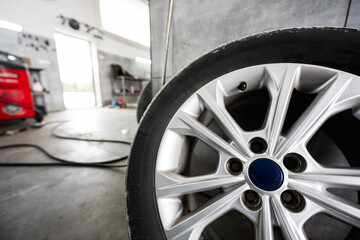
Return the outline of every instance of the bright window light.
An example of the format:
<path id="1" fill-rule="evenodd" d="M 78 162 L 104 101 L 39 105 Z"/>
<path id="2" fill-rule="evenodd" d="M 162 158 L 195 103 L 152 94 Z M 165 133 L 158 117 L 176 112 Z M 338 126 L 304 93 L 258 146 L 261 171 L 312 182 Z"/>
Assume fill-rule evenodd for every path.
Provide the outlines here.
<path id="1" fill-rule="evenodd" d="M 86 108 L 95 106 L 95 97 L 93 89 L 93 72 L 91 56 L 91 46 L 89 42 L 81 39 L 76 38 L 56 32 L 54 35 L 56 45 L 58 61 L 60 73 L 60 78 L 62 83 L 64 103 L 67 109 L 74 108 Z"/>
<path id="2" fill-rule="evenodd" d="M 149 64 L 151 64 L 151 60 L 144 58 L 140 57 L 137 57 L 136 56 L 135 61 L 147 64 L 151 65 Z"/>
<path id="3" fill-rule="evenodd" d="M 100 16 L 101 16 L 102 26 L 105 30 L 112 33 L 124 38 L 128 39 L 146 46 L 150 46 L 150 32 L 149 9 L 149 5 L 142 0 L 99 0 Z"/>
<path id="4" fill-rule="evenodd" d="M 22 32 L 23 29 L 22 26 L 14 23 L 9 22 L 2 20 L 0 20 L 0 27 L 3 28 L 14 31 L 18 32 Z"/>

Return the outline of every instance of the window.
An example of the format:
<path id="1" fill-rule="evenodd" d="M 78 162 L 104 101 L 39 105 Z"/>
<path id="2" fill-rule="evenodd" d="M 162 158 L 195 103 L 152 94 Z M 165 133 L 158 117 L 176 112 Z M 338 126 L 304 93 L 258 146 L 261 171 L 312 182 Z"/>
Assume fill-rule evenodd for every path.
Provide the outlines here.
<path id="1" fill-rule="evenodd" d="M 99 5 L 100 13 L 102 24 L 103 29 L 114 34 L 126 39 L 139 43 L 146 46 L 150 46 L 150 32 L 149 9 L 149 5 L 143 0 L 99 0 Z"/>

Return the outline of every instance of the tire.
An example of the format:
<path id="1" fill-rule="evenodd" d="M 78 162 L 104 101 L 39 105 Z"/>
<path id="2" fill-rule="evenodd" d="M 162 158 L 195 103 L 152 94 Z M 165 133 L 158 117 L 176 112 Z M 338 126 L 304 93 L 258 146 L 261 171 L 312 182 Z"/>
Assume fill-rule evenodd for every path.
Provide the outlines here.
<path id="1" fill-rule="evenodd" d="M 290 29 L 259 34 L 238 40 L 222 46 L 200 58 L 191 64 L 173 78 L 153 101 L 146 114 L 143 118 L 132 146 L 127 173 L 127 210 L 131 239 L 169 239 L 169 232 L 163 225 L 164 219 L 161 215 L 157 199 L 159 192 L 156 184 L 161 180 L 156 180 L 159 176 L 157 172 L 157 161 L 162 159 L 162 153 L 172 156 L 172 152 L 177 151 L 176 147 L 159 150 L 162 144 L 167 144 L 167 139 L 168 126 L 172 126 L 174 117 L 185 102 L 191 98 L 195 92 L 202 89 L 207 84 L 218 78 L 225 79 L 224 75 L 239 70 L 245 72 L 251 67 L 258 69 L 260 65 L 283 64 L 302 64 L 318 69 L 340 71 L 355 77 L 360 75 L 360 31 L 351 29 L 325 28 L 306 28 L 304 29 Z M 261 213 L 266 212 L 269 206 L 291 212 L 305 212 L 313 198 L 298 190 L 294 191 L 284 189 L 287 177 L 285 173 L 293 171 L 300 173 L 309 171 L 309 163 L 301 157 L 293 157 L 301 167 L 295 170 L 281 161 L 275 161 L 282 170 L 282 182 L 274 192 L 287 191 L 298 203 L 297 207 L 292 209 L 284 203 L 284 196 L 280 193 L 275 197 L 263 198 L 269 190 L 265 190 L 268 186 L 261 187 L 251 180 L 248 184 L 251 191 L 261 195 L 262 202 L 258 205 L 249 203 L 247 198 L 240 199 L 240 205 L 254 213 Z M 328 123 L 322 127 L 327 136 L 343 140 L 336 142 L 351 167 L 359 167 L 359 162 L 351 159 L 359 159 L 359 154 L 352 151 L 356 145 L 355 141 L 346 140 L 346 134 L 351 134 L 359 130 L 357 121 L 351 120 L 356 124 L 342 124 L 342 116 Z M 244 164 L 239 172 L 232 173 L 227 162 L 227 174 L 235 176 L 244 174 L 245 179 L 253 179 L 250 170 L 253 162 L 249 165 L 243 162 L 241 156 L 234 160 Z M 204 239 L 217 239 L 220 231 L 215 230 L 218 226 L 211 226 L 201 233 Z M 356 239 L 360 236 L 358 230 L 350 227 L 345 234 L 348 239 Z M 297 103 L 298 108 L 303 108 L 303 112 L 312 105 L 309 99 Z M 292 235 L 286 236 L 283 231 L 274 229 L 275 235 L 293 239 L 302 237 Z M 253 148 L 250 140 L 250 149 L 239 149 L 251 155 L 257 156 L 257 150 Z M 181 202 L 184 208 L 187 203 L 190 211 L 195 211 L 191 205 L 191 199 L 184 195 L 186 202 Z M 262 141 L 252 139 L 257 143 L 257 147 L 271 150 L 271 141 L 269 146 L 265 146 Z M 311 92 L 307 87 L 302 87 L 301 91 L 305 92 L 310 98 L 318 93 Z M 252 88 L 253 82 L 237 79 L 238 83 L 247 82 L 246 91 Z M 359 228 L 360 222 L 357 217 L 352 216 L 352 225 Z M 174 234 L 174 239 L 187 239 L 189 235 Z M 202 118 L 206 118 L 205 113 L 194 118 L 205 125 Z M 251 126 L 253 122 L 245 121 L 251 131 L 258 126 Z M 267 228 L 255 234 L 267 234 L 271 231 Z M 259 99 L 249 93 L 246 99 Z M 333 135 L 326 132 L 338 128 Z M 280 206 L 275 204 L 276 198 L 281 200 Z M 232 239 L 231 235 L 223 237 L 221 239 Z M 211 103 L 207 102 L 206 108 L 212 108 Z M 359 182 L 360 174 L 353 177 Z M 220 193 L 227 193 L 227 189 L 221 189 Z M 244 109 L 251 113 L 255 109 Z M 240 84 L 238 89 L 245 89 Z M 204 191 L 203 195 L 212 194 Z M 223 134 L 214 130 L 219 136 Z M 183 169 L 180 165 L 178 173 Z M 294 118 L 300 116 L 294 113 Z M 189 230 L 194 225 L 189 224 Z M 237 120 L 238 125 L 243 122 Z M 359 191 L 359 184 L 355 188 Z M 228 230 L 226 224 L 222 226 Z M 247 236 L 241 235 L 245 240 Z M 360 99 L 356 97 L 358 104 Z M 288 131 L 291 131 L 291 123 Z M 191 146 L 192 137 L 189 141 Z M 287 116 L 284 124 L 286 126 Z M 269 157 L 271 163 L 273 159 Z"/>
<path id="2" fill-rule="evenodd" d="M 146 85 L 139 97 L 138 103 L 137 106 L 137 119 L 138 123 L 139 123 L 147 108 L 151 102 L 152 98 L 152 88 L 151 81 L 149 81 Z"/>

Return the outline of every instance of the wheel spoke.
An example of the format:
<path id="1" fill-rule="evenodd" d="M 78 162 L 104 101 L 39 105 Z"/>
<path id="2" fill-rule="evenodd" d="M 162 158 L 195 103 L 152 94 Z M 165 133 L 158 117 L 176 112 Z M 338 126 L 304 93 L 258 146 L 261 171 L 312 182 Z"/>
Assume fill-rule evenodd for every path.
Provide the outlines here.
<path id="1" fill-rule="evenodd" d="M 322 186 L 326 188 L 331 188 L 352 189 L 356 189 L 360 190 L 360 169 L 335 168 L 334 169 L 322 168 L 321 172 L 317 173 L 301 174 L 293 174 L 289 175 L 289 179 L 296 179 L 297 181 L 312 182 L 321 183 Z"/>
<path id="2" fill-rule="evenodd" d="M 180 123 L 176 124 L 173 124 L 177 126 L 172 127 L 173 130 L 178 131 L 184 131 L 181 133 L 192 135 L 197 137 L 201 140 L 206 143 L 217 151 L 226 153 L 227 155 L 235 157 L 239 159 L 244 162 L 246 162 L 246 158 L 240 154 L 238 150 L 209 129 L 198 121 L 193 117 L 186 113 L 181 111 L 177 112 L 177 116 L 186 126 Z"/>
<path id="3" fill-rule="evenodd" d="M 294 124 L 290 129 L 285 140 L 281 145 L 278 151 L 276 151 L 276 157 L 281 158 L 299 144 L 306 142 L 311 138 L 327 119 L 337 113 L 350 107 L 353 103 L 342 99 L 341 104 L 336 104 L 341 97 L 350 93 L 346 91 L 351 84 L 352 80 L 347 74 L 338 74 L 329 80 L 327 85 L 320 91 L 318 95 L 298 120 Z M 352 94 L 349 98 L 355 97 Z"/>
<path id="4" fill-rule="evenodd" d="M 170 228 L 165 230 L 166 234 L 169 239 L 189 239 L 198 240 L 202 232 L 206 226 L 233 208 L 235 202 L 239 200 L 239 196 L 245 187 L 244 184 L 241 188 L 236 188 L 231 191 L 220 194 L 211 199 L 205 204 L 193 212 L 192 212 L 185 216 L 176 223 Z"/>
<path id="5" fill-rule="evenodd" d="M 300 240 L 306 240 L 307 238 L 302 228 L 299 227 L 293 219 L 289 211 L 285 209 L 285 208 L 281 203 L 280 199 L 277 197 L 273 197 L 271 198 L 273 205 L 275 214 L 277 218 L 280 225 L 280 228 L 284 235 L 288 236 L 287 239 Z"/>
<path id="6" fill-rule="evenodd" d="M 172 196 L 180 196 L 192 193 L 201 192 L 205 191 L 219 188 L 224 187 L 230 187 L 239 184 L 243 183 L 245 179 L 241 175 L 236 177 L 227 175 L 220 176 L 215 174 L 193 177 L 184 177 L 178 174 L 171 172 L 165 173 L 160 173 L 157 180 L 159 184 L 157 190 L 157 198 Z"/>
<path id="7" fill-rule="evenodd" d="M 354 226 L 360 226 L 360 210 L 358 205 L 352 203 L 329 192 L 325 190 L 319 190 L 319 187 L 316 187 L 316 184 L 313 183 L 310 185 L 297 180 L 292 179 L 289 183 L 289 185 L 306 196 L 310 199 L 324 208 L 325 212 L 337 218 Z"/>
<path id="8" fill-rule="evenodd" d="M 249 208 L 246 206 L 245 205 L 242 200 L 235 202 L 233 209 L 237 211 L 243 215 L 251 222 L 255 225 L 253 226 L 257 226 L 259 222 L 259 212 L 261 211 L 249 211 Z M 249 190 L 250 189 L 248 185 L 246 183 L 246 185 L 242 190 L 240 194 L 241 198 L 245 191 Z"/>
<path id="9" fill-rule="evenodd" d="M 323 168 L 322 167 L 313 157 L 309 152 L 307 148 L 305 143 L 302 143 L 291 150 L 291 153 L 296 153 L 303 157 L 304 158 L 306 162 L 306 166 L 305 173 L 316 173 L 321 171 L 319 170 Z"/>
<path id="10" fill-rule="evenodd" d="M 284 74 L 281 79 L 277 81 L 273 78 L 277 75 L 272 74 L 271 69 L 267 68 L 266 69 L 268 73 L 270 81 L 267 85 L 272 99 L 270 107 L 266 126 L 269 130 L 268 143 L 268 154 L 271 155 L 273 154 L 279 142 L 280 133 L 281 133 L 290 101 L 294 86 L 300 75 L 301 67 L 295 66 L 287 66 L 286 69 L 275 69 L 272 71 L 279 71 L 283 70 Z M 278 88 L 276 82 L 280 82 L 280 86 Z"/>
<path id="11" fill-rule="evenodd" d="M 228 136 L 243 153 L 249 157 L 253 156 L 253 154 L 248 147 L 247 143 L 243 136 L 243 131 L 232 117 L 228 112 L 225 107 L 223 94 L 221 88 L 216 83 L 216 98 L 213 97 L 205 88 L 198 91 L 198 95 L 205 106 L 216 120 L 223 130 Z"/>
<path id="12" fill-rule="evenodd" d="M 260 219 L 259 218 L 259 223 L 257 227 L 256 239 L 261 240 L 274 240 L 273 223 L 270 200 L 270 198 L 267 194 L 262 197 L 262 208 L 259 215 Z"/>

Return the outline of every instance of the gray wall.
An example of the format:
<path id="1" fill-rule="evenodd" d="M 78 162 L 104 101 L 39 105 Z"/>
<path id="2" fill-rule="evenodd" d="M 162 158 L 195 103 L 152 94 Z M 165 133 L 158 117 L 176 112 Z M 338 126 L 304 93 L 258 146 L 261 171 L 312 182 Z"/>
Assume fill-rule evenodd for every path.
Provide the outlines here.
<path id="1" fill-rule="evenodd" d="M 174 0 L 173 16 L 171 26 L 170 42 L 166 72 L 167 80 L 187 65 L 202 55 L 222 44 L 249 35 L 265 31 L 293 27 L 314 26 L 359 27 L 360 17 L 360 0 L 353 0 L 349 13 L 348 24 L 346 24 L 347 15 L 350 4 L 350 0 L 305 0 L 301 1 L 295 0 L 231 0 L 227 1 L 209 0 L 195 0 L 191 1 L 179 0 Z M 163 66 L 166 23 L 169 0 L 150 1 L 151 29 L 151 48 L 153 89 L 159 88 Z"/>
<path id="2" fill-rule="evenodd" d="M 112 82 L 113 74 L 111 68 L 111 64 L 118 64 L 122 66 L 122 68 L 131 74 L 135 77 L 141 78 L 150 79 L 150 65 L 145 64 L 143 63 L 137 62 L 133 59 L 122 57 L 104 52 L 98 51 L 100 78 L 101 89 L 102 101 L 103 105 L 110 104 L 112 97 Z M 130 99 L 133 100 L 136 102 L 136 99 Z"/>

